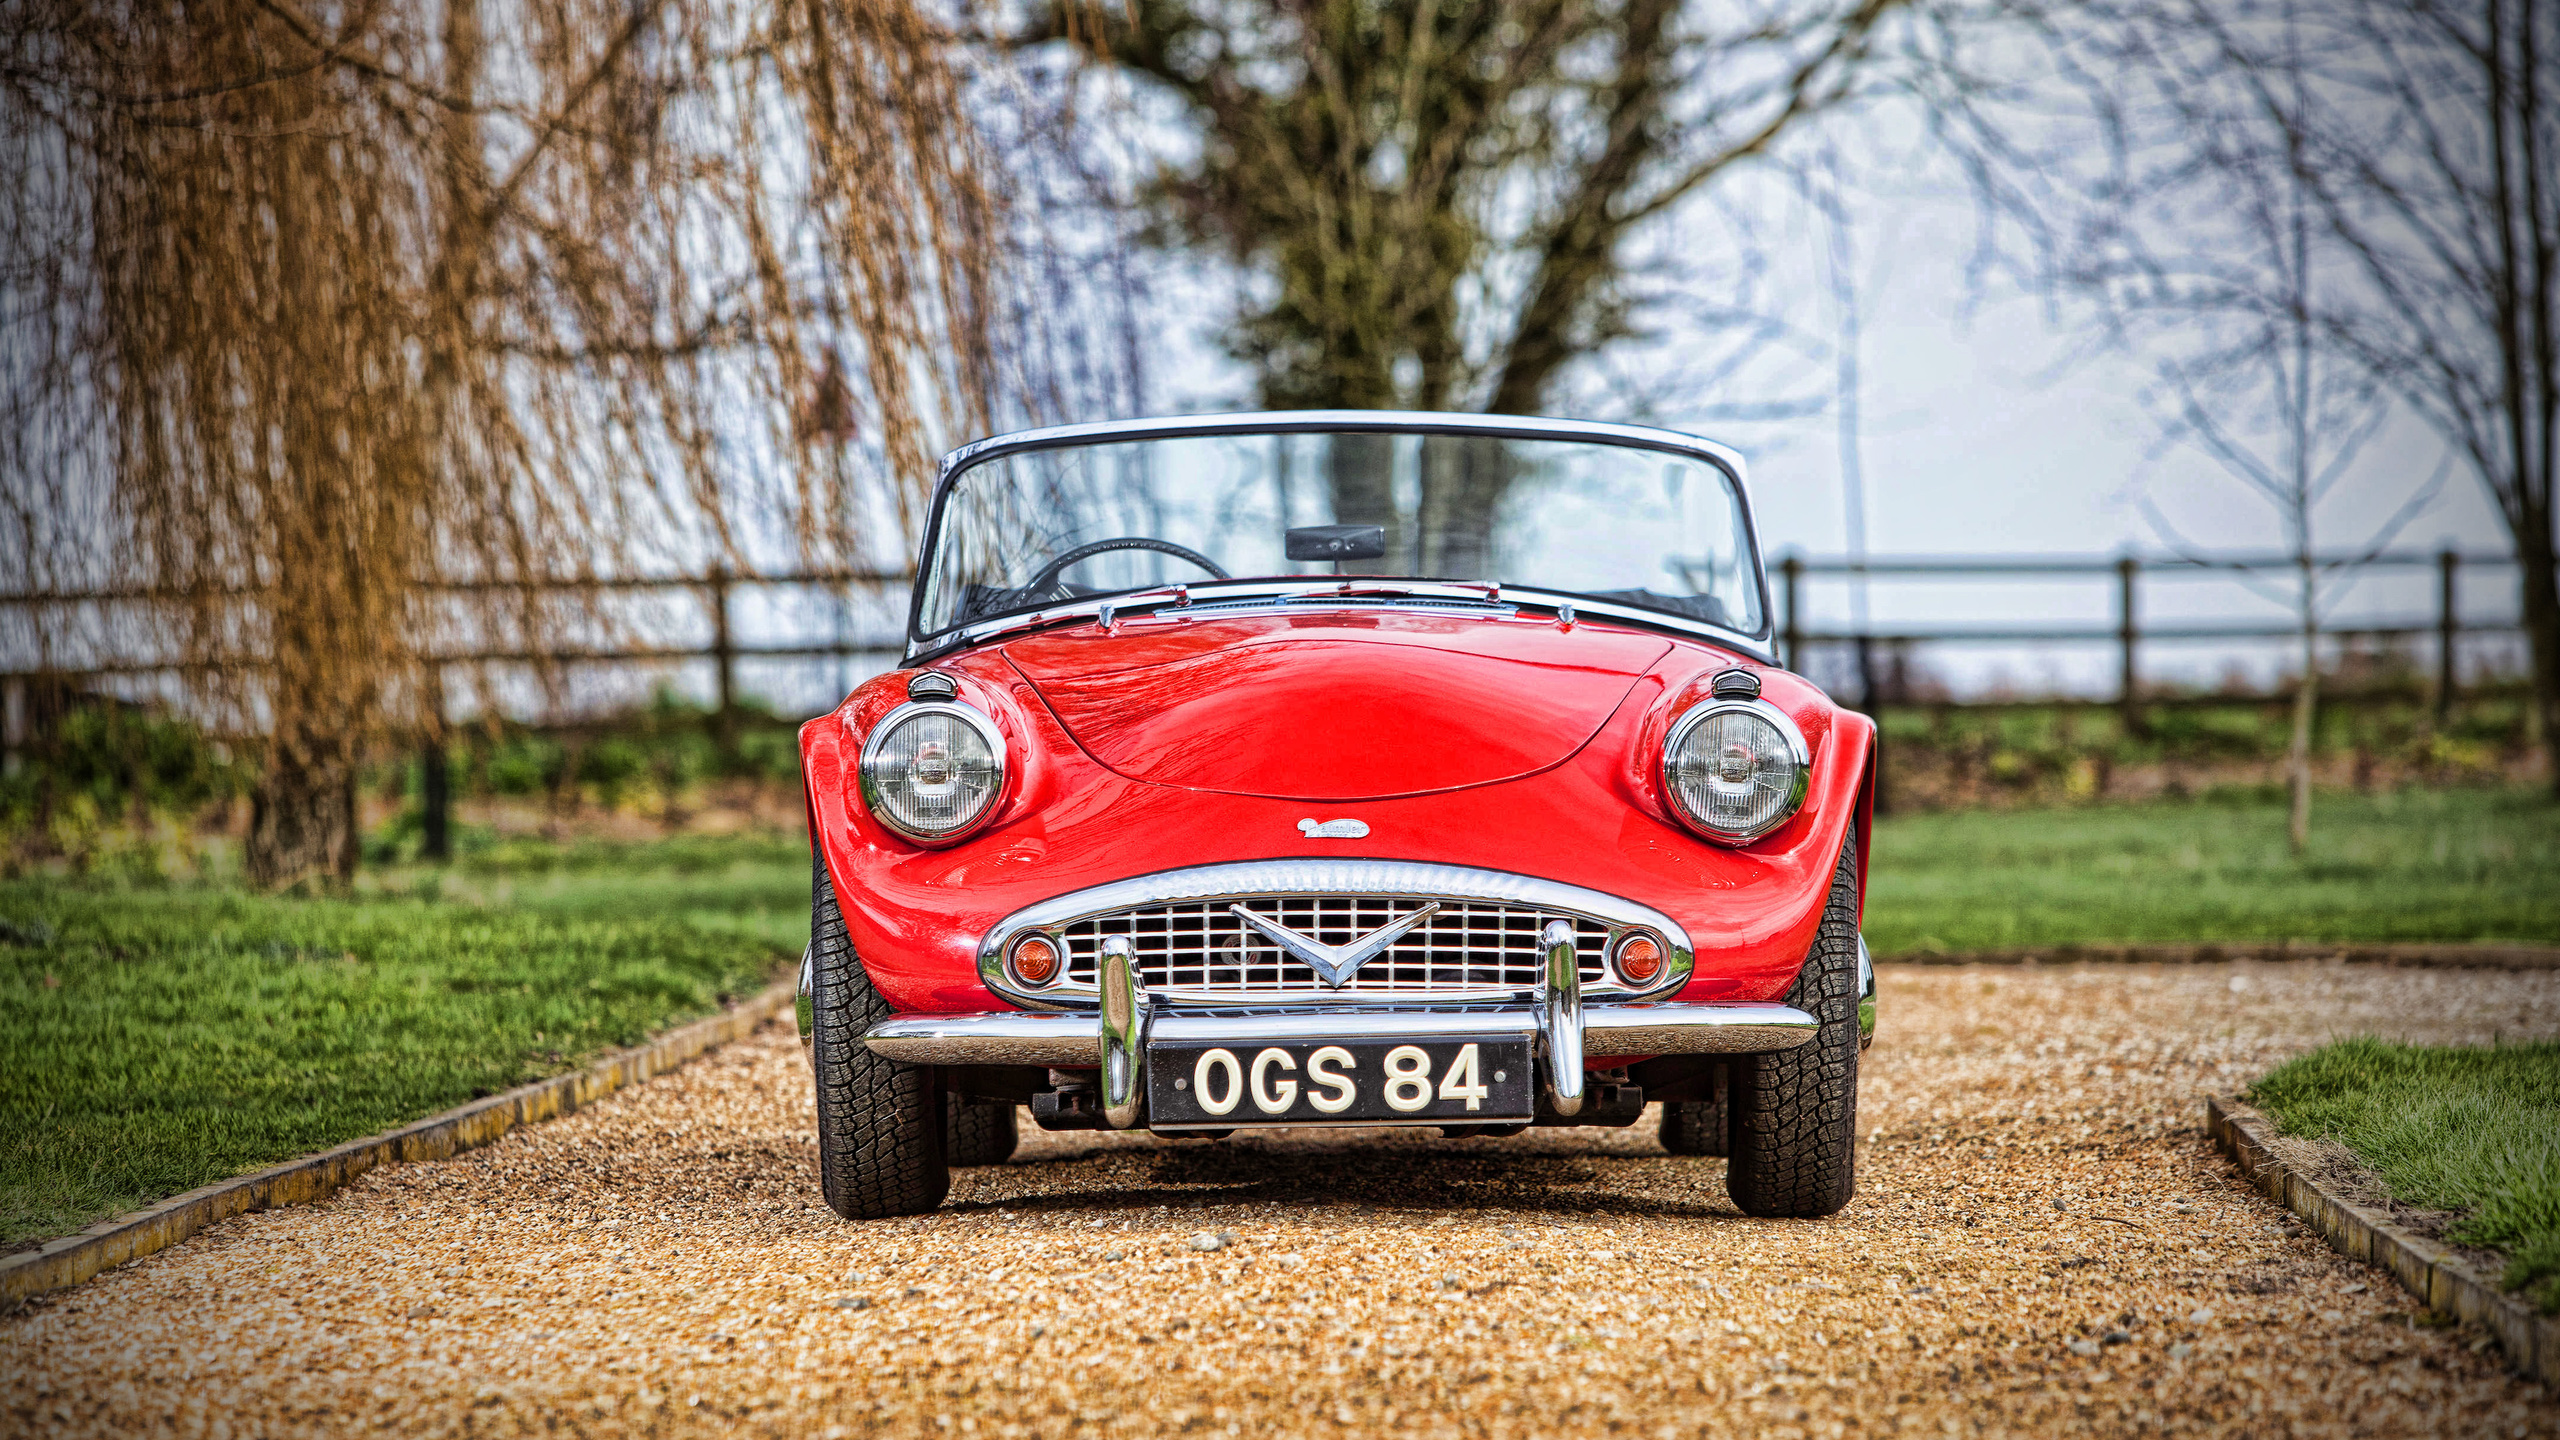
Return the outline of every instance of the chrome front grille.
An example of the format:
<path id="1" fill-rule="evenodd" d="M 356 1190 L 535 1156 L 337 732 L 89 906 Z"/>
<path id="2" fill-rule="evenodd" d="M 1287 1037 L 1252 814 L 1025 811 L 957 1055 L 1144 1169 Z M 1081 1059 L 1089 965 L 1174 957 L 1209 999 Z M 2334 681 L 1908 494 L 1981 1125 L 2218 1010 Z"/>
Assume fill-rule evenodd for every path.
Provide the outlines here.
<path id="1" fill-rule="evenodd" d="M 1440 898 L 1438 911 L 1359 968 L 1340 992 L 1235 917 L 1229 906 L 1239 905 L 1283 927 L 1327 945 L 1348 944 L 1420 909 L 1431 899 L 1404 895 L 1229 895 L 1208 901 L 1142 905 L 1083 917 L 1052 929 L 1067 951 L 1066 985 L 1094 985 L 1102 940 L 1118 935 L 1130 939 L 1143 985 L 1149 990 L 1266 996 L 1415 995 L 1494 989 L 1532 990 L 1543 967 L 1537 939 L 1548 922 L 1561 919 L 1574 927 L 1583 984 L 1596 987 L 1606 979 L 1610 926 L 1590 916 L 1495 902 Z"/>
<path id="2" fill-rule="evenodd" d="M 1686 985 L 1694 965 L 1690 937 L 1670 915 L 1623 897 L 1533 876 L 1432 862 L 1314 857 L 1219 863 L 1129 876 L 1051 896 L 1010 913 L 980 936 L 979 977 L 992 993 L 1030 1009 L 1078 1009 L 1099 1003 L 1097 975 L 1103 942 L 1124 937 L 1131 945 L 1140 983 L 1161 1003 L 1174 1005 L 1506 1002 L 1538 989 L 1544 968 L 1537 940 L 1548 925 L 1561 921 L 1574 931 L 1585 998 L 1616 1000 L 1670 996 Z M 1640 933 L 1667 947 L 1661 972 L 1642 986 L 1629 985 L 1615 975 L 1612 948 Z M 1035 936 L 1060 950 L 1065 963 L 1045 982 L 1025 982 L 1007 959 Z M 1305 957 L 1305 946 L 1341 950 L 1333 965 L 1364 949 L 1371 936 L 1385 943 L 1334 989 Z M 1237 919 L 1236 905 L 1256 917 L 1254 926 Z M 1296 935 L 1284 946 L 1273 930 Z"/>

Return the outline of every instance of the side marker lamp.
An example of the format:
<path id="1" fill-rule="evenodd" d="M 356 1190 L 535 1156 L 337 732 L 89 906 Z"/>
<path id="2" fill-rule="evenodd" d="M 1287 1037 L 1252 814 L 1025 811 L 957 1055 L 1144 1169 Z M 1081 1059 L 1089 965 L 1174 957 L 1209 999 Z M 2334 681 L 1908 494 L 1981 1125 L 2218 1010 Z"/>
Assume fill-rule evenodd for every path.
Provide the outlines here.
<path id="1" fill-rule="evenodd" d="M 1661 974 L 1664 962 L 1663 946 L 1649 935 L 1636 934 L 1621 942 L 1616 955 L 1616 968 L 1621 978 L 1628 983 L 1640 986 L 1650 983 Z"/>
<path id="2" fill-rule="evenodd" d="M 1056 977 L 1060 971 L 1059 956 L 1055 944 L 1044 936 L 1032 935 L 1014 945 L 1011 956 L 1011 969 L 1015 979 L 1027 987 L 1043 986 Z"/>

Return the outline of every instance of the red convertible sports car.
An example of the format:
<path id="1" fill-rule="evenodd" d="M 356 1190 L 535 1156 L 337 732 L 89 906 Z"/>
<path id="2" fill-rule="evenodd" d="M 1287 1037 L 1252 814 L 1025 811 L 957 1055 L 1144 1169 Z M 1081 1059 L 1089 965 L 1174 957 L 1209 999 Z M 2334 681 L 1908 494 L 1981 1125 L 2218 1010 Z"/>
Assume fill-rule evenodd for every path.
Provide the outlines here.
<path id="1" fill-rule="evenodd" d="M 1049 1129 L 1111 1128 L 1212 1139 L 1253 1127 L 1430 1126 L 1449 1136 L 1506 1136 L 1531 1125 L 1631 1125 L 1656 1101 L 1672 1153 L 1726 1156 L 1728 1193 L 1750 1215 L 1820 1217 L 1851 1197 L 1857 1064 L 1874 1022 L 1872 972 L 1859 931 L 1874 729 L 1776 662 L 1766 586 L 1738 455 L 1689 435 L 1632 426 L 1470 415 L 1295 411 L 1037 429 L 975 442 L 944 460 L 917 566 L 905 662 L 800 731 L 813 854 L 813 940 L 802 967 L 800 1017 L 816 1078 L 820 1172 L 829 1205 L 851 1219 L 919 1212 L 941 1202 L 951 1165 L 998 1162 L 1013 1151 L 1018 1106 Z"/>

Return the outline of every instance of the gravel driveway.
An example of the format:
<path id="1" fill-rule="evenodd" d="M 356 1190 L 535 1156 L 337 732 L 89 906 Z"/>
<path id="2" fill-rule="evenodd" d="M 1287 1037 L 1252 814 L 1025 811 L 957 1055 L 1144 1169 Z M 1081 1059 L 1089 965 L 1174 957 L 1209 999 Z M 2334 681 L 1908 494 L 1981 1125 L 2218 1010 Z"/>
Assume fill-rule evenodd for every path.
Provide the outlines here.
<path id="1" fill-rule="evenodd" d="M 479 1435 L 1490 1434 L 2560 1434 L 2560 1408 L 2473 1333 L 2411 1325 L 2411 1299 L 2378 1272 L 2347 1262 L 2244 1186 L 2198 1134 L 2198 1094 L 2236 1088 L 2285 1054 L 2350 1031 L 2447 1041 L 2560 1034 L 2560 975 L 2301 964 L 1884 970 L 1884 1028 L 1866 1063 L 1859 1198 L 1831 1222 L 1749 1221 L 1724 1200 L 1720 1162 L 1661 1156 L 1651 1129 L 1534 1132 L 1499 1142 L 1301 1134 L 1219 1146 L 1034 1133 L 1013 1165 L 959 1173 L 952 1202 L 932 1218 L 854 1226 L 817 1202 L 805 1067 L 781 1028 L 579 1114 L 458 1159 L 376 1172 L 329 1204 L 245 1217 L 0 1323 L 0 1432 L 40 1434 L 335 1435 L 364 1430 Z"/>

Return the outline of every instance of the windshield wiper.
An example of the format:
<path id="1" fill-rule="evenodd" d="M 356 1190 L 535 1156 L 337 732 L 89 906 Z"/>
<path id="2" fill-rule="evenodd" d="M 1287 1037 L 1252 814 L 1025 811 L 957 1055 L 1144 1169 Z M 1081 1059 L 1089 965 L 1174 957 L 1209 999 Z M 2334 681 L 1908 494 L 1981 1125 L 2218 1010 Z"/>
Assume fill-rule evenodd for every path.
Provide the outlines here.
<path id="1" fill-rule="evenodd" d="M 1416 597 L 1488 604 L 1501 604 L 1500 584 L 1493 582 L 1408 581 L 1385 577 L 1344 577 L 1338 587 L 1329 591 L 1315 592 L 1300 598 L 1319 599 L 1335 595 L 1347 597 L 1376 596 Z"/>
<path id="2" fill-rule="evenodd" d="M 1513 608 L 1501 598 L 1500 586 L 1493 582 L 1408 581 L 1389 577 L 1332 577 L 1300 576 L 1171 585 L 1109 595 L 1077 597 L 1033 610 L 978 618 L 932 638 L 934 649 L 956 643 L 981 643 L 1000 634 L 1052 625 L 1091 613 L 1105 626 L 1135 612 L 1213 610 L 1300 605 L 1385 604 L 1400 600 L 1427 602 L 1432 605 L 1505 610 Z"/>
<path id="3" fill-rule="evenodd" d="M 1330 577 L 1295 577 L 1285 586 L 1243 588 L 1190 597 L 1191 609 L 1228 611 L 1247 608 L 1418 605 L 1432 608 L 1513 609 L 1493 584 L 1452 584 L 1440 582 L 1356 581 L 1335 584 Z"/>
<path id="4" fill-rule="evenodd" d="M 1498 583 L 1406 580 L 1389 577 L 1292 576 L 1243 581 L 1173 585 L 1107 597 L 1101 602 L 1103 610 L 1125 612 L 1141 608 L 1230 607 L 1240 605 L 1321 604 L 1345 600 L 1425 599 L 1439 603 L 1485 606 L 1504 606 Z"/>

